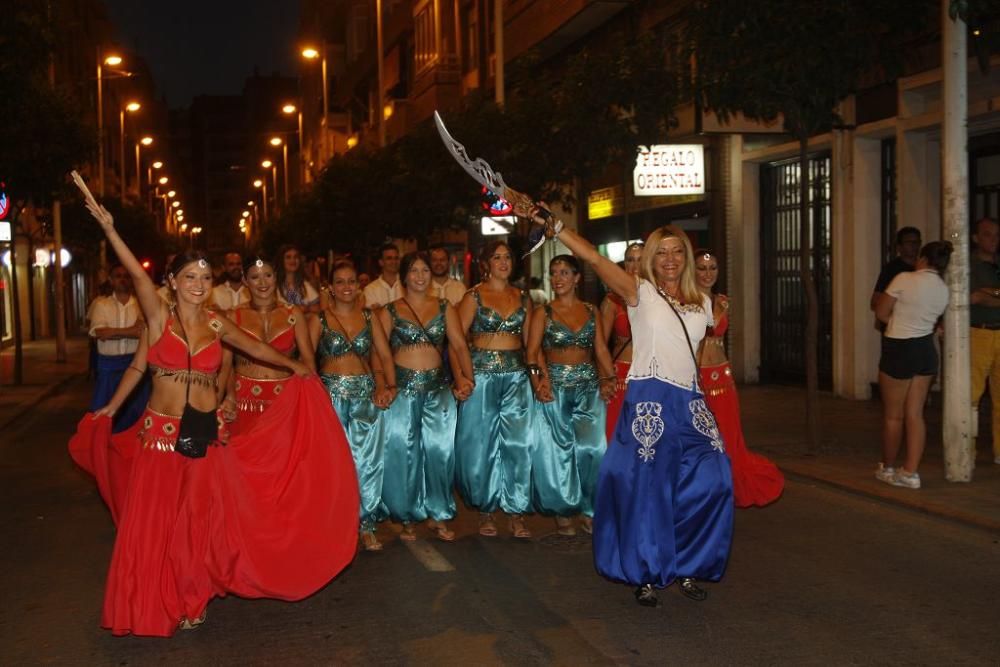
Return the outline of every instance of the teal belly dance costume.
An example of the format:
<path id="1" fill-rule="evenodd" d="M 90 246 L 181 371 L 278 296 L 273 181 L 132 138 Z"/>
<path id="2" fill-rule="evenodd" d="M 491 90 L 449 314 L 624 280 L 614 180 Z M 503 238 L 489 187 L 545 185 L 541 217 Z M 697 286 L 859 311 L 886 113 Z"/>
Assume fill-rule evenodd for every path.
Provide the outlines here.
<path id="1" fill-rule="evenodd" d="M 346 431 L 357 472 L 361 500 L 360 507 L 361 532 L 370 532 L 389 515 L 382 501 L 384 467 L 383 463 L 384 413 L 371 401 L 375 385 L 371 374 L 345 375 L 323 373 L 320 377 L 330 397 L 333 407 Z M 363 360 L 368 358 L 372 340 L 370 311 L 364 310 L 366 327 L 350 341 L 343 334 L 328 327 L 325 311 L 320 313 L 321 331 L 317 354 L 319 365 L 326 358 L 355 354 Z"/>
<path id="2" fill-rule="evenodd" d="M 509 514 L 522 514 L 531 510 L 531 457 L 537 438 L 536 430 L 537 412 L 525 366 L 523 350 L 490 350 L 472 346 L 471 353 L 476 386 L 470 398 L 461 404 L 455 443 L 457 475 L 457 486 L 465 502 L 482 513 L 491 513 L 499 509 Z M 494 309 L 483 306 L 478 290 L 472 290 L 478 305 L 470 330 L 472 334 L 502 333 L 521 337 L 527 313 L 523 305 L 505 319 Z"/>
<path id="3" fill-rule="evenodd" d="M 540 410 L 550 436 L 542 441 L 534 451 L 532 475 L 533 497 L 536 511 L 559 516 L 571 516 L 580 513 L 592 518 L 594 493 L 601 460 L 607 447 L 605 431 L 606 406 L 599 393 L 598 373 L 593 361 L 575 364 L 547 363 L 554 401 L 540 404 Z M 551 306 L 545 305 L 547 316 L 543 344 L 544 350 L 573 348 L 592 349 L 596 332 L 594 309 L 588 305 L 591 317 L 576 333 L 564 324 L 553 320 Z"/>
<path id="4" fill-rule="evenodd" d="M 385 415 L 385 482 L 383 486 L 383 499 L 392 519 L 407 523 L 427 520 L 446 521 L 455 517 L 456 505 L 452 491 L 455 465 L 454 441 L 457 412 L 456 404 L 442 366 L 424 370 L 415 370 L 396 365 L 397 396 Z M 431 345 L 440 351 L 446 335 L 445 313 L 448 302 L 440 299 L 440 312 L 424 327 L 416 322 L 400 317 L 393 302 L 385 306 L 393 322 L 389 341 L 393 351 L 413 345 Z"/>

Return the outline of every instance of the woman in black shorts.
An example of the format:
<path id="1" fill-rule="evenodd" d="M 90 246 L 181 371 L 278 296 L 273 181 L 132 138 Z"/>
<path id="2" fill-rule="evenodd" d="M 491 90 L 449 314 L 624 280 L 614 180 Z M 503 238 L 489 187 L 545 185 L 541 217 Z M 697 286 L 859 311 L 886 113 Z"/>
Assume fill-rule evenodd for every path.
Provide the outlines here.
<path id="1" fill-rule="evenodd" d="M 948 265 L 953 246 L 947 241 L 935 241 L 927 244 L 922 248 L 914 271 L 901 273 L 895 277 L 876 304 L 876 317 L 887 325 L 882 342 L 882 352 L 879 367 L 879 385 L 884 408 L 882 458 L 875 475 L 877 479 L 896 486 L 918 489 L 921 484 L 917 470 L 925 445 L 924 405 L 931 384 L 938 371 L 939 359 L 933 338 L 938 322 L 948 304 L 948 290 L 942 276 Z M 896 470 L 895 463 L 905 430 L 906 450 L 903 466 Z"/>

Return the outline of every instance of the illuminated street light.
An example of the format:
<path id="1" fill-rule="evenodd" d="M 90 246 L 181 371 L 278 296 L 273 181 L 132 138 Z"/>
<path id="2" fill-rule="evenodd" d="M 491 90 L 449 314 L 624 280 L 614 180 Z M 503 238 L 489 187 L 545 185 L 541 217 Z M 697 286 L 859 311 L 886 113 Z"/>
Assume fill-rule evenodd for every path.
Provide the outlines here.
<path id="1" fill-rule="evenodd" d="M 261 166 L 266 169 L 270 169 L 271 168 L 273 164 L 271 160 L 267 159 L 266 159 L 261 162 Z"/>
<path id="2" fill-rule="evenodd" d="M 157 170 L 162 168 L 163 166 L 163 162 L 158 160 L 152 163 L 152 168 Z"/>
<path id="3" fill-rule="evenodd" d="M 288 115 L 293 114 L 297 112 L 297 106 L 291 103 L 287 103 L 282 106 L 282 112 Z"/>
<path id="4" fill-rule="evenodd" d="M 354 148 L 358 143 L 358 138 L 353 135 L 348 138 L 346 143 L 348 149 Z"/>
<path id="5" fill-rule="evenodd" d="M 326 52 L 326 46 L 324 41 L 323 48 L 323 53 L 313 46 L 307 46 L 302 49 L 301 55 L 308 60 L 321 59 L 321 70 L 320 70 L 322 93 L 322 112 L 321 119 L 320 152 L 319 158 L 321 163 L 325 163 L 328 158 L 327 142 L 328 118 L 329 105 L 328 98 L 328 77 L 327 72 L 328 66 Z"/>
<path id="6" fill-rule="evenodd" d="M 250 212 L 246 210 L 244 210 L 241 214 L 242 218 L 247 218 L 250 216 Z"/>
<path id="7" fill-rule="evenodd" d="M 135 112 L 141 109 L 141 104 L 135 101 L 131 101 L 125 106 L 125 110 L 129 112 Z"/>
<path id="8" fill-rule="evenodd" d="M 179 208 L 181 205 L 180 201 L 175 201 L 173 202 L 172 203 L 172 207 L 175 208 Z"/>
<path id="9" fill-rule="evenodd" d="M 154 142 L 154 138 L 150 136 L 146 135 L 148 136 L 145 136 L 140 139 L 140 143 L 144 146 L 149 146 L 153 144 Z"/>
<path id="10" fill-rule="evenodd" d="M 272 137 L 269 141 L 270 145 L 271 145 L 275 147 L 282 145 L 283 141 L 280 137 L 274 136 L 276 137 Z"/>
<path id="11" fill-rule="evenodd" d="M 263 183 L 264 182 L 260 179 L 255 179 L 253 182 L 253 187 L 258 189 L 262 187 Z"/>
<path id="12" fill-rule="evenodd" d="M 184 212 L 183 209 L 179 208 L 178 209 L 175 213 L 177 215 L 183 217 Z"/>
<path id="13" fill-rule="evenodd" d="M 161 176 L 158 180 L 159 185 L 164 185 L 168 183 L 170 179 L 166 176 Z"/>
<path id="14" fill-rule="evenodd" d="M 176 196 L 176 191 L 174 190 L 169 190 L 167 193 L 167 197 L 172 199 L 173 198 Z"/>
<path id="15" fill-rule="evenodd" d="M 115 54 L 109 54 L 104 60 L 104 64 L 112 67 L 120 65 L 124 61 L 119 55 Z"/>
<path id="16" fill-rule="evenodd" d="M 187 231 L 188 225 L 185 223 L 184 223 L 180 225 L 179 230 L 182 233 Z"/>
<path id="17" fill-rule="evenodd" d="M 318 58 L 320 54 L 318 50 L 312 47 L 306 47 L 302 49 L 301 54 L 304 58 L 312 60 Z"/>
<path id="18" fill-rule="evenodd" d="M 127 180 L 125 162 L 125 120 L 126 112 L 136 112 L 141 109 L 141 104 L 136 101 L 130 101 L 124 107 L 120 109 L 120 164 L 120 201 L 124 206 Z M 137 184 L 140 177 L 137 172 Z"/>
<path id="19" fill-rule="evenodd" d="M 247 202 L 247 206 L 251 207 L 255 205 L 253 201 L 252 200 L 248 200 Z"/>

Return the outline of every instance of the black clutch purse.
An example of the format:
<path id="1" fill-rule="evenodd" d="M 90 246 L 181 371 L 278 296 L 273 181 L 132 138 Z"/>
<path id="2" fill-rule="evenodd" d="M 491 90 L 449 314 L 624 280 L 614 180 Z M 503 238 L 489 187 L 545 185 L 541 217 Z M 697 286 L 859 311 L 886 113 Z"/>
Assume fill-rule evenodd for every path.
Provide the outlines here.
<path id="1" fill-rule="evenodd" d="M 208 446 L 218 439 L 218 423 L 215 411 L 202 411 L 195 408 L 190 404 L 189 400 L 191 377 L 191 357 L 189 340 L 178 317 L 178 321 L 184 334 L 187 349 L 188 371 L 186 382 L 185 404 L 179 424 L 178 435 L 174 448 L 177 453 L 188 458 L 201 458 L 206 456 Z"/>
<path id="2" fill-rule="evenodd" d="M 218 439 L 218 425 L 216 413 L 212 411 L 201 411 L 186 403 L 179 425 L 179 433 L 175 445 L 175 451 L 183 456 L 191 458 L 201 458 L 206 455 L 208 446 Z"/>

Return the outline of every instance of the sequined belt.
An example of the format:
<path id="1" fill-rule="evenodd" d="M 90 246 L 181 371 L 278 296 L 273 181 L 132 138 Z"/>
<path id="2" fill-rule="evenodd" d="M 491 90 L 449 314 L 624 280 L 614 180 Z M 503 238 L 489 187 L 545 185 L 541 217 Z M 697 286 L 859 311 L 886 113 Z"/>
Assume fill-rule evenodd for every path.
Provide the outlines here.
<path id="1" fill-rule="evenodd" d="M 731 366 L 727 363 L 718 365 L 701 367 L 699 370 L 701 383 L 703 392 L 709 396 L 717 396 L 736 387 L 732 374 Z"/>
<path id="2" fill-rule="evenodd" d="M 242 412 L 251 412 L 262 413 L 280 394 L 288 378 L 280 378 L 270 379 L 254 378 L 237 374 L 235 384 L 237 409 Z"/>
<path id="3" fill-rule="evenodd" d="M 474 372 L 490 374 L 517 372 L 524 371 L 525 367 L 523 350 L 519 349 L 513 350 L 494 350 L 472 347 L 470 351 Z"/>
<path id="4" fill-rule="evenodd" d="M 422 370 L 414 370 L 397 365 L 395 369 L 396 375 L 396 381 L 399 391 L 410 395 L 435 391 L 449 384 L 442 367 Z"/>
<path id="5" fill-rule="evenodd" d="M 179 431 L 180 417 L 157 412 L 147 407 L 141 417 L 141 425 L 138 436 L 142 444 L 142 449 L 161 452 L 173 452 Z M 227 442 L 229 437 L 228 427 L 222 417 L 221 413 L 218 409 L 216 413 L 218 426 L 218 442 L 211 444 L 223 444 Z"/>
<path id="6" fill-rule="evenodd" d="M 352 375 L 328 374 L 321 374 L 320 378 L 329 395 L 333 398 L 350 399 L 370 399 L 374 391 L 375 383 L 371 375 L 366 374 Z"/>
<path id="7" fill-rule="evenodd" d="M 596 367 L 592 362 L 573 364 L 566 364 L 548 363 L 547 367 L 552 386 L 568 388 L 577 387 L 597 389 L 599 376 Z"/>

